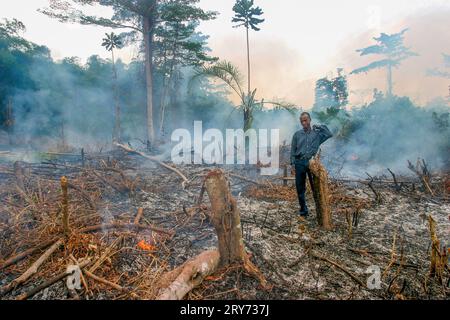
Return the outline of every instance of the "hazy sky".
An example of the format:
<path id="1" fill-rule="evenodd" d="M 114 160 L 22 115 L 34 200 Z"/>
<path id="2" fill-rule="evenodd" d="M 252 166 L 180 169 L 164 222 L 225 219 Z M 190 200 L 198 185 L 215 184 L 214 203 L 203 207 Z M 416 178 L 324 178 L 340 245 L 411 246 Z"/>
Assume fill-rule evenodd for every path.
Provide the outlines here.
<path id="1" fill-rule="evenodd" d="M 312 0 L 308 1 L 290 0 L 255 0 L 256 5 L 263 7 L 265 21 L 260 32 L 251 32 L 254 86 L 258 88 L 260 96 L 284 98 L 298 104 L 309 106 L 313 103 L 315 81 L 342 66 L 348 72 L 371 61 L 359 57 L 354 50 L 371 44 L 371 38 L 381 32 L 394 33 L 405 27 L 411 27 L 406 37 L 406 44 L 422 55 L 418 58 L 413 58 L 402 66 L 394 71 L 395 88 L 398 93 L 409 95 L 422 104 L 437 96 L 446 96 L 449 80 L 425 77 L 426 68 L 439 67 L 443 52 L 450 53 L 450 0 Z M 27 25 L 26 39 L 50 47 L 54 58 L 59 59 L 66 56 L 78 56 L 84 59 L 93 54 L 109 57 L 108 53 L 100 46 L 104 33 L 109 30 L 102 28 L 60 23 L 41 14 L 35 10 L 48 4 L 48 0 L 0 0 L 0 18 L 17 18 Z M 219 19 L 201 24 L 201 31 L 210 36 L 210 46 L 213 50 L 212 54 L 223 59 L 230 60 L 245 71 L 245 34 L 243 29 L 233 29 L 231 23 L 233 0 L 200 0 L 200 6 L 205 9 L 219 11 Z M 348 77 L 352 91 L 351 102 L 361 104 L 375 86 L 385 90 L 385 73 L 378 71 L 365 76 Z M 126 62 L 137 55 L 137 48 L 125 48 L 119 54 Z M 104 8 L 92 12 L 109 13 Z"/>

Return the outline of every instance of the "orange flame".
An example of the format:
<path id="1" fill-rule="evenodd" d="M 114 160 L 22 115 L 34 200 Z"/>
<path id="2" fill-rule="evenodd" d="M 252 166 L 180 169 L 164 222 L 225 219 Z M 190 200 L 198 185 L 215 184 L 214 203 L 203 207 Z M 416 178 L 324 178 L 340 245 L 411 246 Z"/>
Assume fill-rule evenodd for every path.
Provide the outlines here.
<path id="1" fill-rule="evenodd" d="M 140 249 L 147 251 L 155 251 L 156 249 L 156 247 L 152 245 L 146 243 L 145 240 L 140 241 L 137 245 Z"/>

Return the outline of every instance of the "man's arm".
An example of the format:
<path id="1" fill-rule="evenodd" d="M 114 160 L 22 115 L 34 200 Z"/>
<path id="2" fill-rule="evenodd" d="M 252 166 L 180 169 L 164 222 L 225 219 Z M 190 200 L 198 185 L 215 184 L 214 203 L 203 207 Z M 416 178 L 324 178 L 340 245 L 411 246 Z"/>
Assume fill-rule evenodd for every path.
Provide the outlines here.
<path id="1" fill-rule="evenodd" d="M 320 141 L 321 145 L 323 143 L 332 137 L 333 137 L 333 135 L 326 125 L 316 125 L 315 124 L 314 129 L 317 130 L 320 136 Z"/>
<path id="2" fill-rule="evenodd" d="M 290 155 L 291 161 L 291 165 L 294 165 L 295 159 L 296 149 L 297 145 L 296 140 L 296 135 L 295 133 L 292 139 L 291 146 L 291 157 Z"/>

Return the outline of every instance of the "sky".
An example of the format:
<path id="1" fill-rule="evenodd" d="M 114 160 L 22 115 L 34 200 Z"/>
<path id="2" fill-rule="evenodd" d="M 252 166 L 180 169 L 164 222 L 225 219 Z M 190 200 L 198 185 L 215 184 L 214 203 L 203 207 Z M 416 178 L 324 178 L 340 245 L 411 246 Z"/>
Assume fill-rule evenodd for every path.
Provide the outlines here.
<path id="1" fill-rule="evenodd" d="M 406 45 L 421 55 L 407 61 L 399 68 L 394 70 L 394 89 L 397 94 L 410 96 L 417 103 L 424 104 L 436 98 L 448 95 L 449 79 L 426 77 L 426 70 L 443 66 L 442 53 L 450 54 L 450 18 L 450 0 L 311 0 L 307 1 L 291 0 L 255 0 L 255 4 L 263 8 L 265 21 L 261 26 L 262 31 L 250 33 L 253 87 L 258 88 L 258 95 L 267 99 L 276 98 L 307 107 L 314 103 L 314 84 L 317 79 L 335 73 L 337 68 L 343 68 L 348 73 L 354 69 L 372 61 L 370 57 L 359 57 L 355 50 L 373 44 L 371 39 L 381 32 L 394 33 L 410 27 L 405 39 Z M 70 56 L 78 56 L 84 61 L 89 55 L 96 54 L 106 58 L 110 55 L 101 46 L 101 40 L 108 29 L 96 27 L 61 23 L 38 12 L 37 9 L 48 5 L 48 0 L 0 0 L 0 18 L 16 18 L 24 22 L 27 28 L 25 35 L 27 39 L 49 47 L 55 60 Z M 246 46 L 244 29 L 231 27 L 233 0 L 200 0 L 200 6 L 207 10 L 219 11 L 220 15 L 216 20 L 202 23 L 199 30 L 210 36 L 209 43 L 213 55 L 236 64 L 246 74 Z M 379 70 L 365 75 L 349 76 L 350 104 L 358 105 L 367 101 L 375 87 L 385 91 L 386 77 L 384 70 Z M 119 51 L 118 56 L 126 62 L 138 56 L 137 48 L 129 47 Z M 105 15 L 109 10 L 93 8 L 90 12 Z"/>

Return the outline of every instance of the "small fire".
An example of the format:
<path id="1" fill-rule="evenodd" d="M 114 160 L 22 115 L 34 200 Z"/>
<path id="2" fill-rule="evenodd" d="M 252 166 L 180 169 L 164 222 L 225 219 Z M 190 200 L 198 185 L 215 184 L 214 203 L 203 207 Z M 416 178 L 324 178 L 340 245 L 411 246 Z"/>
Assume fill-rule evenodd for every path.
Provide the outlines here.
<path id="1" fill-rule="evenodd" d="M 156 251 L 156 247 L 150 244 L 148 244 L 144 241 L 146 240 L 143 240 L 141 241 L 137 244 L 138 248 L 139 248 L 146 251 Z"/>

